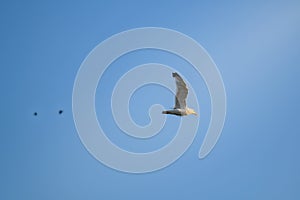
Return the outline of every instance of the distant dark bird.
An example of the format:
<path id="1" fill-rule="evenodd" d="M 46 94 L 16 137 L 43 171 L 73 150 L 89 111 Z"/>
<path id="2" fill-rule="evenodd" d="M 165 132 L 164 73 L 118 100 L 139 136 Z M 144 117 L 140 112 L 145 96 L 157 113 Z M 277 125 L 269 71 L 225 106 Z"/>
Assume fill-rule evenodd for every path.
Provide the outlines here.
<path id="1" fill-rule="evenodd" d="M 186 84 L 179 74 L 175 72 L 176 73 L 172 73 L 172 75 L 175 79 L 176 83 L 176 90 L 177 88 L 175 99 L 175 104 L 174 109 L 170 110 L 163 111 L 162 113 L 165 114 L 170 114 L 174 115 L 183 116 L 192 114 L 197 115 L 197 113 L 192 109 L 187 107 L 186 103 L 186 99 L 188 94 L 188 89 Z"/>
<path id="2" fill-rule="evenodd" d="M 63 110 L 59 110 L 59 112 L 57 113 L 62 114 L 63 112 Z"/>
<path id="3" fill-rule="evenodd" d="M 33 115 L 36 116 L 37 116 L 37 112 L 34 112 Z"/>

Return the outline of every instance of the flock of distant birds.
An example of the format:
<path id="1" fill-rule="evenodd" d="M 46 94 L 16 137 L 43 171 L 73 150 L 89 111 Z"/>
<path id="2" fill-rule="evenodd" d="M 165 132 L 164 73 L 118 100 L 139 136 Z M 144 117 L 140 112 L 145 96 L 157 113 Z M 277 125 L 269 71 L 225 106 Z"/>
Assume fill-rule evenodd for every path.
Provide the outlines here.
<path id="1" fill-rule="evenodd" d="M 173 109 L 169 110 L 162 111 L 162 114 L 168 114 L 173 115 L 182 116 L 191 115 L 189 114 L 197 115 L 197 113 L 191 108 L 187 107 L 186 102 L 186 101 L 188 94 L 188 89 L 187 85 L 182 78 L 178 73 L 175 72 L 171 74 L 175 79 L 176 86 L 175 105 Z M 59 110 L 58 113 L 59 115 L 63 114 L 63 110 Z M 32 114 L 35 116 L 39 115 L 38 114 L 36 111 Z"/>
<path id="2" fill-rule="evenodd" d="M 63 110 L 59 110 L 58 113 L 59 115 L 63 114 Z M 34 112 L 33 115 L 36 116 L 39 114 L 36 112 Z"/>

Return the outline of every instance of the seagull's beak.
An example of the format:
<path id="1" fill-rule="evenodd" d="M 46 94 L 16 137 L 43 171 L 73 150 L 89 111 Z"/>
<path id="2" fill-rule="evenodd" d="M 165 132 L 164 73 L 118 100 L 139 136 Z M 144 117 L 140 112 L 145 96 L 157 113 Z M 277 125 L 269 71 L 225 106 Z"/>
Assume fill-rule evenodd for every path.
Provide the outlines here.
<path id="1" fill-rule="evenodd" d="M 196 112 L 192 113 L 196 116 L 198 116 L 198 114 Z"/>

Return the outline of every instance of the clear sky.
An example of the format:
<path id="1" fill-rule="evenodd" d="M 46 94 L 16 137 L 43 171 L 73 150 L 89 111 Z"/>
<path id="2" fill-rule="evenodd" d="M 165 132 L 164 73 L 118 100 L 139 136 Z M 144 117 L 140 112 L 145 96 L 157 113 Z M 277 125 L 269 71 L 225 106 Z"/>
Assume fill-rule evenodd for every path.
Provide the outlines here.
<path id="1" fill-rule="evenodd" d="M 1 43 L 0 47 L 1 67 L 0 79 L 2 96 L 1 101 L 0 152 L 0 199 L 174 199 L 300 199 L 300 158 L 298 154 L 300 150 L 300 114 L 300 78 L 300 5 L 299 1 L 251 1 L 240 3 L 233 1 L 94 1 L 2 1 L 0 5 Z M 147 26 L 154 26 L 174 29 L 192 37 L 206 49 L 217 65 L 222 75 L 227 95 L 227 117 L 221 138 L 209 156 L 202 160 L 198 160 L 198 152 L 209 122 L 210 111 L 209 96 L 201 77 L 196 77 L 191 69 L 182 70 L 185 63 L 176 56 L 153 50 L 146 50 L 129 54 L 119 59 L 108 69 L 100 83 L 96 97 L 97 116 L 102 119 L 103 126 L 114 134 L 107 136 L 115 143 L 131 151 L 149 151 L 166 144 L 172 137 L 178 118 L 169 117 L 166 127 L 160 135 L 147 142 L 134 140 L 121 133 L 113 122 L 109 106 L 109 95 L 113 86 L 121 75 L 136 65 L 151 62 L 158 62 L 170 65 L 182 73 L 194 87 L 200 102 L 201 122 L 195 141 L 184 155 L 172 165 L 156 172 L 136 175 L 119 172 L 106 167 L 90 155 L 80 141 L 73 121 L 72 110 L 72 90 L 76 74 L 83 60 L 96 45 L 112 35 L 128 29 Z M 148 108 L 155 103 L 160 103 L 166 107 L 173 107 L 173 95 L 159 87 L 150 85 L 142 88 L 135 93 L 130 104 L 133 108 L 138 106 L 138 110 L 131 109 L 133 119 L 140 125 L 149 123 Z M 57 114 L 59 109 L 65 110 L 62 115 Z M 35 111 L 38 115 L 32 116 Z"/>

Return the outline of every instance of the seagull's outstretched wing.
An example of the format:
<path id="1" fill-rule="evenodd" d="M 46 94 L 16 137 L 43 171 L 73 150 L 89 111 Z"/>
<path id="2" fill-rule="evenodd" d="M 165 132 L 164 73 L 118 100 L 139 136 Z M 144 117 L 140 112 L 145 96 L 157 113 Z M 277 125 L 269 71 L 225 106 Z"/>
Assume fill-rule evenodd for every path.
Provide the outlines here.
<path id="1" fill-rule="evenodd" d="M 186 107 L 186 100 L 188 93 L 188 89 L 185 82 L 183 80 L 178 73 L 174 72 L 176 73 L 172 73 L 172 76 L 175 78 L 176 82 L 176 87 L 177 89 L 175 99 L 175 105 L 174 109 L 178 108 L 183 109 L 187 108 Z"/>

